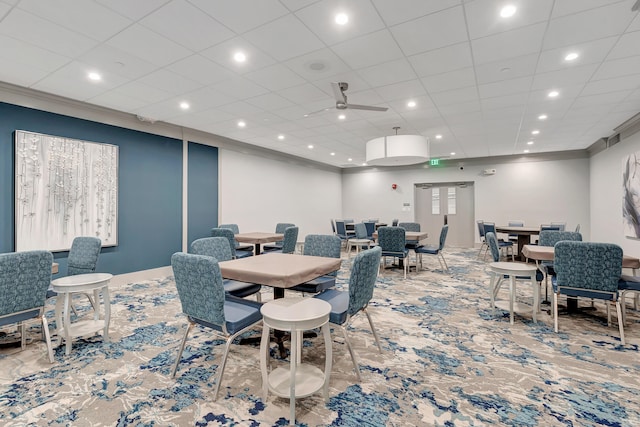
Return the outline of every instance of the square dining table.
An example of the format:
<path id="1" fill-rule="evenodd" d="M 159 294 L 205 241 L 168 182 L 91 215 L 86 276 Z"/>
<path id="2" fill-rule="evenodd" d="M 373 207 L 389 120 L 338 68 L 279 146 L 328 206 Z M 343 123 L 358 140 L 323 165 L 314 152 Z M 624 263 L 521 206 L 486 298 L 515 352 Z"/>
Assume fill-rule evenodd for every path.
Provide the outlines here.
<path id="1" fill-rule="evenodd" d="M 238 242 L 245 243 L 249 243 L 254 244 L 255 248 L 255 254 L 258 255 L 261 253 L 261 244 L 266 243 L 270 243 L 280 241 L 284 239 L 284 234 L 279 233 L 261 232 L 251 232 L 247 233 L 241 233 L 235 234 L 235 238 Z"/>

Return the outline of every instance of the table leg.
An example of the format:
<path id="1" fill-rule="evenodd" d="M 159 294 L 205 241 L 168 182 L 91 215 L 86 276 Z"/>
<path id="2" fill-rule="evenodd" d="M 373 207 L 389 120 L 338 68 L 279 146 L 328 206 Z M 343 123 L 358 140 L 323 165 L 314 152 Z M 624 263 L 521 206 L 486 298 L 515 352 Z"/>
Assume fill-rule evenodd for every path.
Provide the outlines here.
<path id="1" fill-rule="evenodd" d="M 529 244 L 530 244 L 530 238 L 531 236 L 527 234 L 518 234 L 517 239 L 517 252 L 515 255 L 516 258 L 520 260 L 524 260 L 524 256 L 522 254 L 522 249 L 524 245 Z"/>
<path id="2" fill-rule="evenodd" d="M 324 373 L 325 377 L 324 389 L 323 391 L 325 402 L 328 403 L 328 391 L 330 375 L 332 367 L 332 342 L 329 324 L 328 322 L 323 325 L 321 329 L 324 336 L 325 348 L 326 356 L 325 365 L 325 369 Z"/>
<path id="3" fill-rule="evenodd" d="M 263 328 L 260 347 L 260 363 L 262 375 L 263 401 L 265 403 L 268 395 L 268 373 L 269 375 L 268 368 L 269 356 L 268 352 L 270 339 L 270 328 L 267 324 L 263 324 Z"/>
<path id="4" fill-rule="evenodd" d="M 296 375 L 298 344 L 298 331 L 291 331 L 291 342 L 290 365 L 290 425 L 295 425 L 295 409 L 296 393 L 295 389 L 296 381 Z"/>
<path id="5" fill-rule="evenodd" d="M 260 243 L 255 243 L 254 245 L 255 251 L 255 255 L 259 255 L 261 252 L 261 247 Z"/>
<path id="6" fill-rule="evenodd" d="M 63 337 L 62 333 L 64 329 L 63 316 L 64 297 L 61 293 L 56 298 L 55 316 L 56 322 L 56 327 L 57 343 L 56 347 L 62 345 Z"/>
<path id="7" fill-rule="evenodd" d="M 534 323 L 537 323 L 537 314 L 539 310 L 539 290 L 535 279 L 536 275 L 535 270 L 531 275 L 531 283 L 533 295 L 533 307 L 532 309 L 533 315 L 532 315 Z"/>
<path id="8" fill-rule="evenodd" d="M 108 342 L 109 340 L 110 313 L 110 297 L 109 290 L 108 286 L 104 286 L 103 291 L 103 303 L 105 312 L 104 323 L 104 327 L 103 338 L 104 342 Z M 96 313 L 98 310 L 99 304 L 99 300 L 96 298 Z"/>
<path id="9" fill-rule="evenodd" d="M 515 278 L 514 274 L 509 276 L 510 286 L 509 290 L 510 294 L 509 304 L 510 318 L 510 324 L 514 325 L 514 304 L 516 288 Z"/>
<path id="10" fill-rule="evenodd" d="M 64 294 L 64 325 L 65 347 L 65 353 L 67 356 L 70 355 L 71 347 L 71 335 L 70 331 L 71 327 L 70 312 L 71 299 L 72 293 L 68 292 Z"/>

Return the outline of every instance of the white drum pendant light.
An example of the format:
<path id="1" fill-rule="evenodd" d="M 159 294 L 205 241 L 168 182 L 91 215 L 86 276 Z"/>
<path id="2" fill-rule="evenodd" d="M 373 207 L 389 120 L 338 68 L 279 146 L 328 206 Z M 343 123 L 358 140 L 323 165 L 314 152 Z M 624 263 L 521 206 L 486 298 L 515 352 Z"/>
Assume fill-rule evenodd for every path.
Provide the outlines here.
<path id="1" fill-rule="evenodd" d="M 376 166 L 396 166 L 417 164 L 425 162 L 429 160 L 429 139 L 419 135 L 397 135 L 399 127 L 393 127 L 397 134 L 378 138 L 368 141 L 366 145 L 366 164 Z"/>

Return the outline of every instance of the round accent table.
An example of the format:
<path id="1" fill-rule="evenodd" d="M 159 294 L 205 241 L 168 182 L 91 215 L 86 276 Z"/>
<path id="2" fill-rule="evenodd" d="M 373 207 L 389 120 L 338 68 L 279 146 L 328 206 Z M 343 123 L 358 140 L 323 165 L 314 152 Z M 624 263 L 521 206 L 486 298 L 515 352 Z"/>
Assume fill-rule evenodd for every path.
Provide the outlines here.
<path id="1" fill-rule="evenodd" d="M 58 340 L 58 345 L 61 345 L 63 338 L 66 344 L 66 355 L 70 354 L 72 343 L 72 338 L 88 335 L 103 330 L 103 338 L 105 342 L 109 340 L 108 333 L 110 321 L 110 301 L 108 285 L 113 275 L 106 273 L 89 273 L 62 277 L 52 281 L 52 288 L 58 295 L 55 308 Z M 93 292 L 94 315 L 92 319 L 85 319 L 72 323 L 70 317 L 72 296 L 76 293 L 88 293 Z M 100 292 L 102 296 L 104 310 L 104 316 L 100 317 Z"/>
<path id="2" fill-rule="evenodd" d="M 489 270 L 493 273 L 491 279 L 490 286 L 491 308 L 497 307 L 509 311 L 510 315 L 510 323 L 514 324 L 514 310 L 518 312 L 532 310 L 533 321 L 537 323 L 537 313 L 539 310 L 539 292 L 537 284 L 535 280 L 536 276 L 536 266 L 523 263 L 511 262 L 493 262 L 489 264 Z M 528 278 L 530 279 L 533 296 L 533 307 L 515 301 L 516 287 L 516 277 L 521 278 Z M 507 274 L 509 281 L 509 301 L 495 301 L 496 288 L 499 278 Z"/>
<path id="3" fill-rule="evenodd" d="M 264 400 L 266 401 L 269 390 L 279 397 L 290 398 L 290 425 L 295 425 L 295 399 L 308 396 L 322 390 L 324 399 L 328 401 L 328 386 L 332 363 L 332 342 L 328 323 L 331 305 L 325 301 L 313 298 L 279 298 L 266 303 L 260 308 L 263 316 L 263 330 L 260 349 L 261 366 Z M 321 328 L 324 338 L 326 352 L 324 372 L 317 367 L 301 363 L 301 336 L 303 331 L 317 328 Z M 289 368 L 277 367 L 269 373 L 268 354 L 270 338 L 270 329 L 274 329 L 291 332 L 291 347 Z"/>

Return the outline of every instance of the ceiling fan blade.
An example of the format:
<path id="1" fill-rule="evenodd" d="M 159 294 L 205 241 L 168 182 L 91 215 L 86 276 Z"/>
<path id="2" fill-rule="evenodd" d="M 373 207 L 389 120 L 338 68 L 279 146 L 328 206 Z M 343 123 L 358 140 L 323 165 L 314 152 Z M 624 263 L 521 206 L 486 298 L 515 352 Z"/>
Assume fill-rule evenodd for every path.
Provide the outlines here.
<path id="1" fill-rule="evenodd" d="M 331 85 L 334 93 L 334 97 L 337 103 L 346 103 L 346 97 L 340 86 L 340 82 L 332 82 Z"/>
<path id="2" fill-rule="evenodd" d="M 356 109 L 374 111 L 379 111 L 383 112 L 388 110 L 388 108 L 386 107 L 381 107 L 364 105 L 352 104 L 346 104 L 346 108 L 351 109 Z"/>

